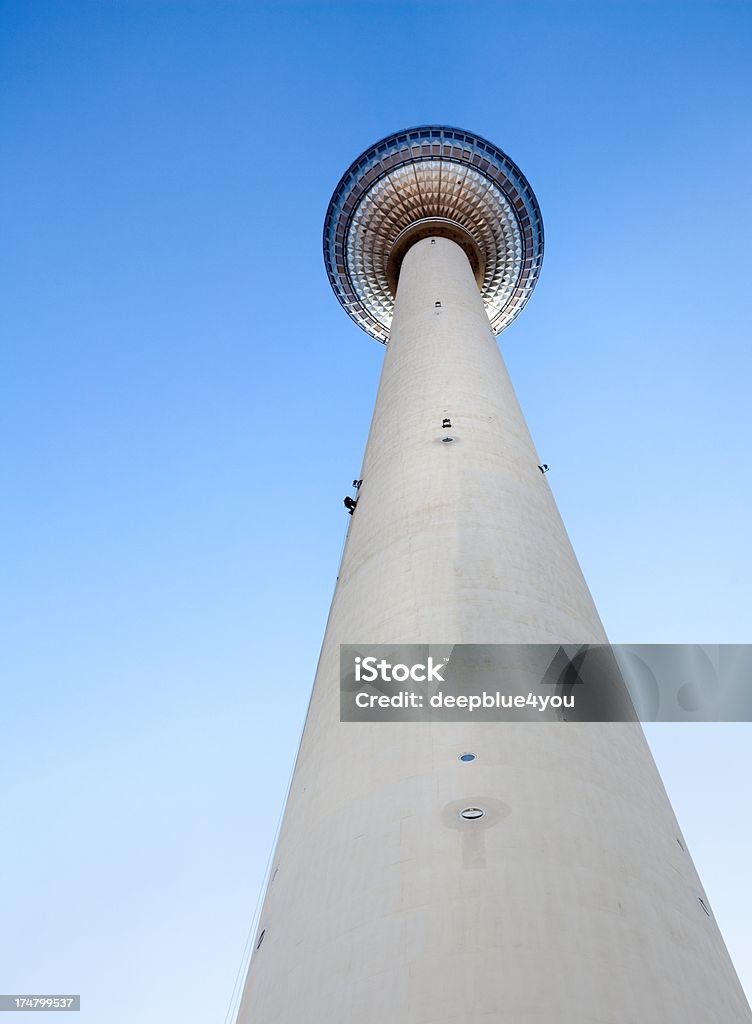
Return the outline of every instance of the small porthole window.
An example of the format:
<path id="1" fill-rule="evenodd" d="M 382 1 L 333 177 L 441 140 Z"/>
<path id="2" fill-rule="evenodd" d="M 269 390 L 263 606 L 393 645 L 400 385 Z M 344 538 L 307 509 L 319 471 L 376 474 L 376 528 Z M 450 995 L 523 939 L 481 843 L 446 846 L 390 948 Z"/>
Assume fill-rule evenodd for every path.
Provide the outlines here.
<path id="1" fill-rule="evenodd" d="M 465 820 L 477 820 L 483 817 L 486 813 L 484 809 L 476 806 L 470 806 L 472 807 L 467 807 L 460 811 L 460 817 Z"/>
<path id="2" fill-rule="evenodd" d="M 436 241 L 435 237 L 430 240 L 430 244 L 433 245 L 435 245 Z"/>
<path id="3" fill-rule="evenodd" d="M 450 443 L 454 441 L 454 438 L 451 436 L 446 436 L 441 439 L 443 443 Z"/>
<path id="4" fill-rule="evenodd" d="M 476 758 L 476 754 L 467 752 L 459 755 L 458 759 L 462 762 L 466 763 L 473 762 Z"/>
<path id="5" fill-rule="evenodd" d="M 441 301 L 435 301 L 435 306 L 436 308 L 440 308 L 441 306 Z"/>

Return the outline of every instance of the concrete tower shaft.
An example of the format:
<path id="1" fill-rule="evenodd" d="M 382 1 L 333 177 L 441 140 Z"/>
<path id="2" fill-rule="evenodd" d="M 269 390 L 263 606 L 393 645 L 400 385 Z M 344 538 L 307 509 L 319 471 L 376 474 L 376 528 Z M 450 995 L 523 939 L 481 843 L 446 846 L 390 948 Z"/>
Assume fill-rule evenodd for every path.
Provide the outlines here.
<path id="1" fill-rule="evenodd" d="M 418 241 L 405 258 L 364 467 L 360 502 L 353 516 L 274 866 L 259 925 L 263 941 L 253 955 L 238 1024 L 384 1024 L 668 1024 L 749 1023 L 749 1011 L 715 923 L 702 908 L 703 891 L 638 725 L 339 723 L 339 643 L 599 642 L 604 635 L 516 402 L 467 258 L 455 242 L 442 238 Z M 482 822 L 462 821 L 458 810 L 476 804 L 488 809 Z M 478 755 L 470 766 L 457 760 L 464 750 Z"/>
<path id="2" fill-rule="evenodd" d="M 239 1011 L 238 1024 L 722 1024 L 750 1024 L 752 1017 L 639 726 L 578 723 L 341 723 L 339 719 L 339 644 L 578 643 L 604 641 L 603 628 L 562 524 L 495 341 L 483 290 L 465 245 L 448 232 L 415 239 L 402 257 L 396 297 L 389 315 L 389 339 L 362 474 L 293 780 Z M 482 805 L 484 818 L 464 821 L 459 810 Z M 375 315 L 369 299 L 356 309 L 356 319 Z M 468 750 L 477 756 L 471 764 L 458 760 Z"/>

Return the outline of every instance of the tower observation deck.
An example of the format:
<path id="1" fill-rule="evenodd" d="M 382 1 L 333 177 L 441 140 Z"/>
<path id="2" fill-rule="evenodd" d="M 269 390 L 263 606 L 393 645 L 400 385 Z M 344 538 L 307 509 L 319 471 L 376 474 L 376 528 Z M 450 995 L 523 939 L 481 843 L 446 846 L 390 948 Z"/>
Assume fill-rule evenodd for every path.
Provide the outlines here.
<path id="1" fill-rule="evenodd" d="M 365 331 L 387 347 L 357 494 L 349 507 L 348 534 L 301 742 L 238 1013 L 237 1024 L 752 1024 L 752 1016 L 638 722 L 340 722 L 340 645 L 605 644 L 605 632 L 567 535 L 494 337 L 521 312 L 541 272 L 544 229 L 536 197 L 520 169 L 497 147 L 472 133 L 436 125 L 397 132 L 371 147 L 351 165 L 334 191 L 324 225 L 324 255 L 329 281 L 346 312 Z"/>
<path id="2" fill-rule="evenodd" d="M 352 164 L 336 188 L 327 213 L 324 231 L 324 254 L 329 279 L 340 302 L 356 323 L 378 340 L 387 342 L 392 322 L 397 282 L 402 259 L 410 246 L 423 237 L 447 237 L 462 247 L 470 263 L 493 330 L 498 334 L 517 316 L 532 292 L 539 274 L 543 255 L 543 226 L 537 200 L 522 172 L 500 149 L 479 137 L 457 129 L 435 126 L 398 133 L 375 144 Z"/>

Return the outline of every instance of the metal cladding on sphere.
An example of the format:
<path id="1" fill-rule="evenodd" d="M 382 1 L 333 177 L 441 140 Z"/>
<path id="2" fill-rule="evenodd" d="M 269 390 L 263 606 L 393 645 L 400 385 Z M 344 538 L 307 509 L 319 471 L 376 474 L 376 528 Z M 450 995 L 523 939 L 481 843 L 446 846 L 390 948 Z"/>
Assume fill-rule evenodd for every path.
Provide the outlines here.
<path id="1" fill-rule="evenodd" d="M 440 126 L 425 126 L 393 134 L 368 149 L 349 168 L 335 190 L 327 212 L 324 229 L 324 254 L 329 279 L 341 304 L 356 323 L 377 340 L 387 343 L 391 328 L 397 282 L 402 256 L 415 241 L 428 236 L 444 236 L 460 244 L 470 260 L 493 331 L 498 335 L 521 311 L 537 282 L 543 257 L 543 227 L 539 206 L 531 187 L 516 164 L 495 145 L 467 131 Z"/>

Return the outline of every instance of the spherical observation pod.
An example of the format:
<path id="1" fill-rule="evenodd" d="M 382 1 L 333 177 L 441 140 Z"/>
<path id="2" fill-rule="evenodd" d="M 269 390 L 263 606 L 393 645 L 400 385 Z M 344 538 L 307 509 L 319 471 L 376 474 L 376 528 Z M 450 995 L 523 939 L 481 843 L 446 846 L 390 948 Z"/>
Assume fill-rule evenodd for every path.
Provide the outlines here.
<path id="1" fill-rule="evenodd" d="M 540 272 L 544 244 L 543 225 L 538 203 L 530 185 L 516 164 L 493 144 L 469 132 L 443 126 L 424 126 L 396 133 L 371 146 L 348 169 L 335 189 L 325 217 L 323 244 L 328 278 L 341 304 L 356 323 L 377 340 L 388 343 L 401 260 L 411 243 L 428 236 L 446 236 L 459 243 L 468 255 L 494 332 L 498 334 L 517 316 L 531 294 Z"/>

